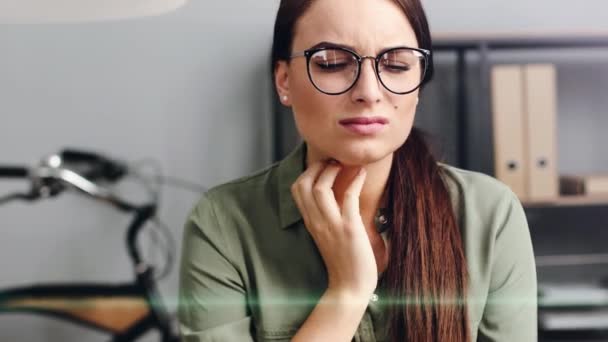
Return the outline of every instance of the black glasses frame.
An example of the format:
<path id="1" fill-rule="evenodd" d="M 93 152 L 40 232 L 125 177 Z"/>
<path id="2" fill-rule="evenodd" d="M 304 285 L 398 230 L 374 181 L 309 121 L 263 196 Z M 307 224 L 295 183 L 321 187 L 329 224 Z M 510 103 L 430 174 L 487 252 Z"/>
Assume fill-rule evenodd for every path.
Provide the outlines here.
<path id="1" fill-rule="evenodd" d="M 364 59 L 370 59 L 374 60 L 374 71 L 378 79 L 385 89 L 394 94 L 403 95 L 411 93 L 420 88 L 424 80 L 428 67 L 431 51 L 425 49 L 409 47 L 396 47 L 385 50 L 376 56 L 361 56 L 354 51 L 345 47 L 335 46 L 330 46 L 328 47 L 321 47 L 309 49 L 301 52 L 293 53 L 289 58 L 291 59 L 297 57 L 306 57 L 307 72 L 310 81 L 316 89 L 322 93 L 329 95 L 340 95 L 345 93 L 352 89 L 356 84 L 360 76 L 361 72 L 362 63 Z M 324 91 L 317 86 L 313 80 L 310 69 L 310 61 L 312 56 L 316 53 L 325 50 L 342 50 L 354 56 L 358 63 L 357 68 L 357 75 L 351 86 L 343 91 L 335 93 Z M 406 92 L 396 92 L 390 89 L 383 81 L 379 74 L 379 64 L 382 56 L 390 52 L 397 50 L 405 50 L 403 49 L 415 51 L 421 53 L 424 59 L 424 67 L 421 74 L 420 83 L 413 89 Z"/>

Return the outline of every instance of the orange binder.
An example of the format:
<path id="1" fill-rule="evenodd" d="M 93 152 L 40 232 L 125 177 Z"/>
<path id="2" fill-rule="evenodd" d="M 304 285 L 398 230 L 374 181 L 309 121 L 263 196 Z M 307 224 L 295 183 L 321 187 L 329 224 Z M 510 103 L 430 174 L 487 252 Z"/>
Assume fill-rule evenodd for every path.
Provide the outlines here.
<path id="1" fill-rule="evenodd" d="M 556 134 L 557 106 L 556 71 L 555 66 L 550 64 L 528 64 L 523 67 L 524 83 L 524 122 L 527 147 L 525 154 L 527 198 L 532 200 L 555 199 L 559 194 L 559 182 L 557 166 L 557 149 Z"/>
<path id="2" fill-rule="evenodd" d="M 524 201 L 527 197 L 524 149 L 524 127 L 523 68 L 518 65 L 494 65 L 491 70 L 491 92 L 493 132 L 495 177 L 510 187 L 519 198 Z"/>

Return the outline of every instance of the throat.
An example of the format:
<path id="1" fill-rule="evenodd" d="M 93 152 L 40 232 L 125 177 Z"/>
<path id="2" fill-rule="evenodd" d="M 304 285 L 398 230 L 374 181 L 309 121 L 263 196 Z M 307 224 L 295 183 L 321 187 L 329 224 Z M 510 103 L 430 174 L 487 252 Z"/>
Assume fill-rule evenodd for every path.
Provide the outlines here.
<path id="1" fill-rule="evenodd" d="M 379 274 L 383 273 L 386 269 L 388 264 L 388 248 L 387 244 L 381 234 L 377 232 L 375 225 L 372 223 L 366 227 L 368 237 L 375 257 L 378 273 Z"/>

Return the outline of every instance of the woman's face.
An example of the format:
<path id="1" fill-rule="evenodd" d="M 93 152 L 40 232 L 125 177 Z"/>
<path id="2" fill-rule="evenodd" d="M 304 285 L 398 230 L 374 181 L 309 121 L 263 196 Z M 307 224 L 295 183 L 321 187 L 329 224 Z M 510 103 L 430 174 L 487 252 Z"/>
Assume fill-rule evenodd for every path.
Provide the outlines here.
<path id="1" fill-rule="evenodd" d="M 340 95 L 327 95 L 317 90 L 309 80 L 305 57 L 296 57 L 290 63 L 280 62 L 277 69 L 276 80 L 280 96 L 287 95 L 281 102 L 292 107 L 297 128 L 311 151 L 320 158 L 333 158 L 345 165 L 363 165 L 372 163 L 389 156 L 405 142 L 412 128 L 418 97 L 418 90 L 405 95 L 397 95 L 387 90 L 378 79 L 371 59 L 364 59 L 358 81 L 348 92 Z M 348 46 L 361 56 L 376 56 L 384 49 L 397 46 L 418 47 L 416 36 L 401 8 L 391 0 L 316 0 L 296 24 L 292 52 L 301 52 L 323 42 L 328 42 Z M 355 133 L 339 122 L 352 117 L 381 117 L 388 121 L 378 132 L 370 134 Z"/>

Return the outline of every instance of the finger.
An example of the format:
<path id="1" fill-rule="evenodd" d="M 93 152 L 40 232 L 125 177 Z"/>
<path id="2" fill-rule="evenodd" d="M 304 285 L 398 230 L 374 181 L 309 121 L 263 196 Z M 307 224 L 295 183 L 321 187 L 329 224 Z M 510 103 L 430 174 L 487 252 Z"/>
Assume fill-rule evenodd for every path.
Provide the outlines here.
<path id="1" fill-rule="evenodd" d="M 342 215 L 345 222 L 353 222 L 361 219 L 360 213 L 359 200 L 362 188 L 367 174 L 365 168 L 362 167 L 357 175 L 346 190 L 344 196 L 342 212 Z"/>
<path id="2" fill-rule="evenodd" d="M 292 198 L 293 198 L 303 219 L 306 226 L 309 224 L 309 217 L 305 207 L 304 207 L 302 198 L 300 194 L 299 187 L 297 182 L 295 182 L 291 187 Z"/>
<path id="3" fill-rule="evenodd" d="M 307 229 L 315 226 L 321 216 L 320 212 L 319 212 L 311 192 L 311 190 L 318 176 L 324 167 L 324 162 L 314 162 L 300 176 L 295 183 L 296 193 L 298 197 L 300 211 L 305 219 Z"/>
<path id="4" fill-rule="evenodd" d="M 300 192 L 304 205 L 309 216 L 312 228 L 319 229 L 323 229 L 326 221 L 324 216 L 321 212 L 315 199 L 313 193 L 313 188 L 317 180 L 327 166 L 327 162 L 315 162 L 304 176 L 301 183 Z"/>
<path id="5" fill-rule="evenodd" d="M 333 164 L 331 162 L 319 176 L 313 188 L 313 195 L 320 211 L 323 216 L 329 223 L 331 227 L 339 227 L 341 220 L 341 215 L 339 207 L 332 188 L 336 178 L 342 167 L 340 164 Z"/>
<path id="6" fill-rule="evenodd" d="M 316 177 L 313 175 L 319 171 L 317 169 L 322 166 L 317 163 L 313 163 L 301 174 L 291 186 L 291 190 L 292 196 L 307 227 L 310 221 L 310 216 L 306 207 L 302 193 L 302 188 L 306 188 L 306 185 L 301 183 L 308 181 L 306 180 L 311 177 Z"/>

